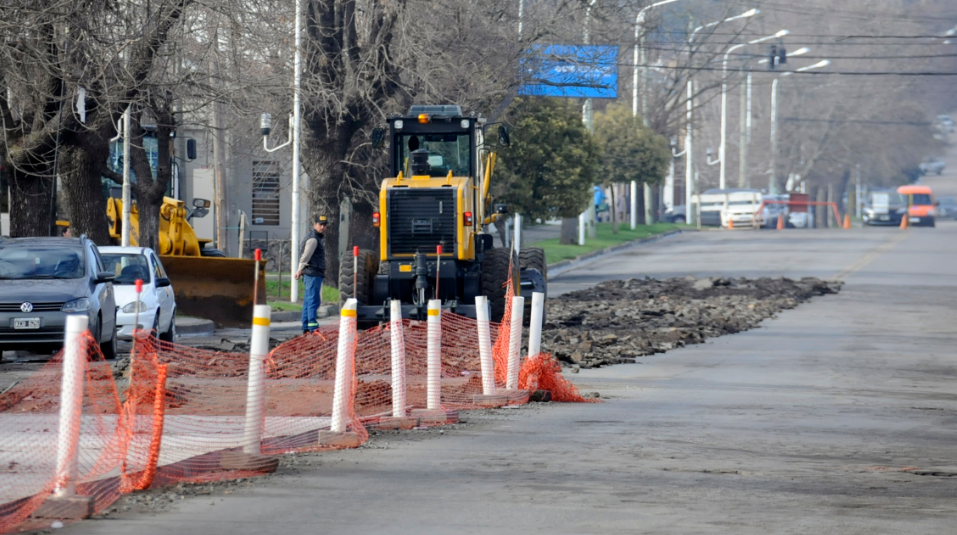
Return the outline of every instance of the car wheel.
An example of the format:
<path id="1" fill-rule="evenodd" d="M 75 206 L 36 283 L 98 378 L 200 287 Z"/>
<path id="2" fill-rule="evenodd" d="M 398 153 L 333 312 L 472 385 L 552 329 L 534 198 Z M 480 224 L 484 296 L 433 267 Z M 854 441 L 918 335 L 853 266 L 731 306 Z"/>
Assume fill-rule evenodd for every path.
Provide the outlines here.
<path id="1" fill-rule="evenodd" d="M 679 224 L 685 224 L 686 220 L 684 216 L 677 216 L 672 219 L 672 223 Z"/>
<path id="2" fill-rule="evenodd" d="M 157 309 L 156 313 L 154 317 L 154 322 L 151 328 L 150 336 L 158 338 L 160 334 L 159 327 L 160 309 Z"/>
<path id="3" fill-rule="evenodd" d="M 105 360 L 114 360 L 118 354 L 116 332 L 114 329 L 109 340 L 106 342 L 100 342 L 100 349 Z M 97 340 L 99 341 L 102 336 L 102 320 L 98 321 L 97 334 Z"/>
<path id="4" fill-rule="evenodd" d="M 176 337 L 175 314 L 175 308 L 173 311 L 168 329 L 159 335 L 159 339 L 164 342 L 173 343 Z"/>

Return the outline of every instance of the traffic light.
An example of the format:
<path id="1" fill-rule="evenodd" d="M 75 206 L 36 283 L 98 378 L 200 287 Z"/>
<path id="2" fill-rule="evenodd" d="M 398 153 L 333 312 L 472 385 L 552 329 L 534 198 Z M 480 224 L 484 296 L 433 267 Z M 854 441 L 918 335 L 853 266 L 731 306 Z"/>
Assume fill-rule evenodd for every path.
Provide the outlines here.
<path id="1" fill-rule="evenodd" d="M 776 63 L 778 56 L 777 45 L 773 44 L 769 46 L 768 66 L 769 70 L 775 70 Z"/>
<path id="2" fill-rule="evenodd" d="M 785 48 L 782 43 L 778 48 L 778 63 L 781 64 L 786 64 L 787 62 L 787 53 Z"/>

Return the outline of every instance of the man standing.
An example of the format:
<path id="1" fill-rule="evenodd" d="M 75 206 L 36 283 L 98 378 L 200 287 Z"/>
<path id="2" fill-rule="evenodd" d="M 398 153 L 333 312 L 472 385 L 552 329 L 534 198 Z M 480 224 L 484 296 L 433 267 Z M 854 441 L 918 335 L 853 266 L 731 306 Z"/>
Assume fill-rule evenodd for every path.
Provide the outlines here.
<path id="1" fill-rule="evenodd" d="M 326 216 L 316 216 L 313 220 L 313 229 L 302 244 L 302 252 L 299 265 L 295 276 L 296 280 L 303 276 L 305 285 L 304 301 L 302 311 L 302 322 L 303 334 L 309 333 L 318 329 L 317 310 L 321 303 L 321 287 L 324 276 L 325 266 L 324 233 L 328 222 Z"/>

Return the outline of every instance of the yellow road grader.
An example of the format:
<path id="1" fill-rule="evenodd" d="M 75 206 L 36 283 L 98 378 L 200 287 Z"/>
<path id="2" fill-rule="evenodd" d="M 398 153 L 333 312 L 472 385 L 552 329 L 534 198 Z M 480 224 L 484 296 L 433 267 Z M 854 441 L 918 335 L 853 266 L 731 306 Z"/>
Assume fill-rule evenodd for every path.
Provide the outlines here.
<path id="1" fill-rule="evenodd" d="M 357 318 L 363 326 L 389 320 L 391 301 L 400 300 L 404 318 L 426 319 L 428 299 L 440 299 L 444 310 L 475 318 L 475 296 L 488 296 L 492 321 L 500 321 L 505 309 L 505 284 L 511 276 L 517 293 L 546 292 L 546 266 L 544 252 L 538 248 L 527 248 L 514 255 L 510 249 L 495 247 L 489 228 L 508 208 L 500 204 L 493 210 L 489 191 L 496 155 L 486 141 L 487 119 L 463 114 L 460 107 L 451 105 L 411 106 L 409 115 L 388 118 L 388 129 L 378 128 L 373 131 L 373 145 L 377 147 L 388 140 L 391 176 L 381 182 L 378 211 L 373 214 L 373 225 L 378 228 L 378 247 L 361 249 L 356 259 L 343 257 L 339 273 L 339 290 L 342 299 L 355 296 L 358 302 Z M 499 125 L 498 136 L 500 145 L 509 145 L 508 129 Z"/>

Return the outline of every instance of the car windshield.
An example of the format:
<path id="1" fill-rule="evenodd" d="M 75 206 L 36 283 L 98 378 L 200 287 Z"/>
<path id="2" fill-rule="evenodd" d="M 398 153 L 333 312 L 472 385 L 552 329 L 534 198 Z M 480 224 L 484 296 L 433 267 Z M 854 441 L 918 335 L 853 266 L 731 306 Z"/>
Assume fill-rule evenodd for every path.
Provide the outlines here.
<path id="1" fill-rule="evenodd" d="M 78 248 L 62 247 L 17 247 L 0 248 L 0 279 L 73 279 L 82 278 L 85 274 L 85 266 L 82 260 L 82 250 Z"/>
<path id="2" fill-rule="evenodd" d="M 145 283 L 151 283 L 151 272 L 148 261 L 145 255 L 133 253 L 106 253 L 102 255 L 103 261 L 107 271 L 112 271 L 117 275 L 112 284 L 119 285 L 133 285 L 137 279 L 141 279 Z"/>
<path id="3" fill-rule="evenodd" d="M 396 136 L 398 145 L 396 150 L 397 166 L 408 177 L 410 173 L 408 154 L 417 149 L 425 149 L 429 150 L 430 175 L 436 177 L 445 177 L 451 169 L 454 176 L 471 176 L 470 134 L 463 134 L 451 133 L 447 134 L 421 134 Z"/>
<path id="4" fill-rule="evenodd" d="M 912 205 L 928 205 L 932 204 L 931 195 L 929 194 L 912 194 Z"/>

